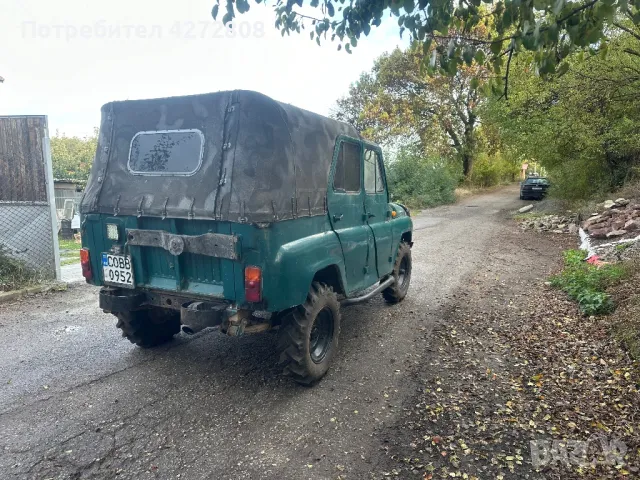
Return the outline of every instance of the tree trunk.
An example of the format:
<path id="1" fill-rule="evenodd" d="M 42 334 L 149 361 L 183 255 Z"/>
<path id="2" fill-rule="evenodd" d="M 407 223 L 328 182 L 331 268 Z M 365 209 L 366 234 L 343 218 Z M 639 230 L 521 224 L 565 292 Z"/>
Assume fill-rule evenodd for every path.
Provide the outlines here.
<path id="1" fill-rule="evenodd" d="M 452 145 L 462 160 L 463 170 L 463 175 L 465 180 L 469 180 L 472 171 L 474 158 L 475 158 L 475 133 L 474 129 L 475 125 L 475 115 L 470 115 L 470 118 L 466 120 L 464 132 L 462 139 L 457 135 L 450 122 L 443 122 L 442 125 L 452 141 L 453 145 Z"/>
<path id="2" fill-rule="evenodd" d="M 469 122 L 465 126 L 463 151 L 462 156 L 463 170 L 463 174 L 466 180 L 469 180 L 472 173 L 476 150 L 474 125 L 475 123 L 475 116 L 470 114 Z"/>
<path id="3" fill-rule="evenodd" d="M 467 181 L 470 177 L 472 171 L 473 163 L 473 156 L 468 153 L 470 152 L 466 152 L 462 154 L 463 175 Z"/>

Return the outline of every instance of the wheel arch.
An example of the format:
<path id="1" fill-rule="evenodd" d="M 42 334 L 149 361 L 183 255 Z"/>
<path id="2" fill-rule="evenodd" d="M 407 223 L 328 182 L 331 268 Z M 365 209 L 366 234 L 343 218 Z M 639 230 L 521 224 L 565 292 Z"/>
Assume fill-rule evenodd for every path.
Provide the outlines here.
<path id="1" fill-rule="evenodd" d="M 407 243 L 411 246 L 413 245 L 412 236 L 412 232 L 413 231 L 409 230 L 402 233 L 401 238 L 401 242 L 403 242 Z"/>
<path id="2" fill-rule="evenodd" d="M 330 264 L 323 268 L 322 268 L 315 273 L 311 283 L 316 282 L 322 283 L 332 287 L 333 291 L 338 294 L 346 294 L 346 291 L 340 269 L 337 264 Z"/>
<path id="3" fill-rule="evenodd" d="M 269 263 L 267 271 L 271 272 L 263 283 L 264 287 L 263 294 L 269 303 L 268 311 L 281 311 L 304 303 L 313 282 L 318 281 L 332 286 L 336 292 L 345 291 L 347 286 L 345 267 L 340 243 L 335 232 L 324 232 L 305 237 L 281 246 L 278 251 L 273 262 Z"/>

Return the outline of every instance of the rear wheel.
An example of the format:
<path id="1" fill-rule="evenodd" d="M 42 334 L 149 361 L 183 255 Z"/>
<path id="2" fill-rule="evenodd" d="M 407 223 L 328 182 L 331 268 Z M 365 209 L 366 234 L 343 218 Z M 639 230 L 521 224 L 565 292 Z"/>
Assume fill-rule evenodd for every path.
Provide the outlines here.
<path id="1" fill-rule="evenodd" d="M 411 247 L 403 241 L 399 246 L 395 264 L 391 275 L 394 279 L 393 284 L 382 292 L 385 300 L 389 303 L 397 303 L 403 300 L 407 293 L 410 284 L 412 267 L 411 254 Z"/>
<path id="2" fill-rule="evenodd" d="M 280 354 L 280 363 L 284 368 L 284 373 L 291 376 L 296 382 L 306 385 L 310 385 L 323 377 L 326 373 L 338 347 L 338 341 L 340 330 L 340 305 L 332 288 L 314 281 L 304 304 L 293 309 L 282 321 L 279 343 Z"/>
<path id="3" fill-rule="evenodd" d="M 179 332 L 181 328 L 179 312 L 170 309 L 154 308 L 148 309 L 115 313 L 118 320 L 116 327 L 122 330 L 122 336 L 126 338 L 132 343 L 144 348 L 148 348 L 168 342 L 173 336 Z"/>

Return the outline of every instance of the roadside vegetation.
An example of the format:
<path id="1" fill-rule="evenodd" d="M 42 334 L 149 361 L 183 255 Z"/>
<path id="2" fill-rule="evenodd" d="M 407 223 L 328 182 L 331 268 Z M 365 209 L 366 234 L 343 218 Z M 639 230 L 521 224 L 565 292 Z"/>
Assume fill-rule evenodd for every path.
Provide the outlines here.
<path id="1" fill-rule="evenodd" d="M 417 207 L 452 202 L 451 190 L 452 181 L 467 188 L 484 188 L 517 180 L 522 164 L 535 165 L 544 169 L 552 183 L 550 196 L 563 201 L 562 205 L 577 208 L 586 207 L 609 192 L 625 188 L 640 181 L 640 138 L 636 133 L 640 128 L 640 98 L 637 93 L 640 83 L 640 33 L 630 26 L 628 30 L 614 28 L 605 48 L 598 52 L 587 49 L 577 50 L 566 56 L 561 72 L 538 77 L 533 71 L 537 59 L 533 53 L 521 51 L 511 59 L 507 99 L 503 90 L 496 90 L 490 70 L 475 61 L 459 66 L 454 75 L 423 68 L 426 55 L 417 42 L 404 50 L 397 49 L 378 58 L 369 72 L 365 72 L 351 87 L 347 96 L 338 100 L 332 114 L 335 118 L 352 124 L 367 137 L 387 147 L 388 170 L 392 179 L 391 186 L 395 198 Z M 496 35 L 491 26 L 474 30 L 477 37 Z M 395 180 L 409 174 L 420 178 L 429 177 L 429 181 Z"/>
<path id="2" fill-rule="evenodd" d="M 387 178 L 392 199 L 403 203 L 412 208 L 423 208 L 436 206 L 442 204 L 453 203 L 456 199 L 455 190 L 459 183 L 458 175 L 446 162 L 437 157 L 425 157 L 417 147 L 404 147 L 400 151 L 393 162 L 387 165 Z"/>
<path id="3" fill-rule="evenodd" d="M 46 279 L 37 270 L 28 266 L 24 261 L 20 260 L 9 254 L 9 251 L 0 243 L 0 292 L 15 290 L 35 285 L 43 282 Z M 79 263 L 80 261 L 79 252 L 81 245 L 73 240 L 67 240 L 59 239 L 59 247 L 61 262 L 61 266 Z"/>
<path id="4" fill-rule="evenodd" d="M 369 72 L 365 72 L 351 87 L 347 96 L 339 99 L 331 115 L 337 119 L 352 124 L 366 137 L 382 145 L 385 149 L 390 190 L 394 199 L 416 208 L 423 208 L 456 201 L 454 192 L 457 187 L 474 190 L 512 182 L 518 178 L 521 160 L 502 151 L 496 132 L 481 122 L 481 109 L 489 98 L 480 87 L 488 81 L 488 71 L 478 64 L 461 67 L 455 76 L 427 72 L 423 67 L 424 53 L 415 44 L 405 50 L 396 49 L 378 58 Z"/>
<path id="5" fill-rule="evenodd" d="M 566 73 L 544 79 L 530 74 L 532 57 L 522 54 L 511 64 L 510 93 L 508 102 L 493 99 L 486 103 L 483 113 L 485 120 L 499 128 L 503 145 L 513 154 L 537 161 L 546 168 L 552 181 L 552 196 L 572 201 L 582 201 L 599 197 L 640 180 L 640 139 L 636 133 L 640 127 L 640 99 L 637 94 L 640 83 L 640 57 L 632 52 L 640 51 L 640 38 L 624 32 L 617 32 L 607 45 L 607 49 L 598 55 L 591 55 L 581 52 L 568 57 Z"/>
<path id="6" fill-rule="evenodd" d="M 558 274 L 551 278 L 551 285 L 565 291 L 569 297 L 577 302 L 582 312 L 586 315 L 598 315 L 610 313 L 615 307 L 612 297 L 606 292 L 607 288 L 615 285 L 629 275 L 628 269 L 619 264 L 614 264 L 598 266 L 585 262 L 585 252 L 581 250 L 567 250 L 564 255 L 564 269 Z"/>
<path id="7" fill-rule="evenodd" d="M 35 270 L 30 268 L 22 261 L 12 257 L 4 246 L 0 243 L 0 291 L 9 291 L 31 285 L 37 283 L 41 280 L 41 275 Z"/>

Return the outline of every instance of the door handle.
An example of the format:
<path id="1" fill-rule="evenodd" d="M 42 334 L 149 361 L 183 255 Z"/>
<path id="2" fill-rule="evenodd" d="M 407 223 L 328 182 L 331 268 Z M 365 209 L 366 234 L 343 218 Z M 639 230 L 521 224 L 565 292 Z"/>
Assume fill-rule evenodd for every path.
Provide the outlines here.
<path id="1" fill-rule="evenodd" d="M 333 217 L 334 222 L 340 221 L 343 217 L 343 214 L 338 214 L 340 215 L 334 214 Z"/>

